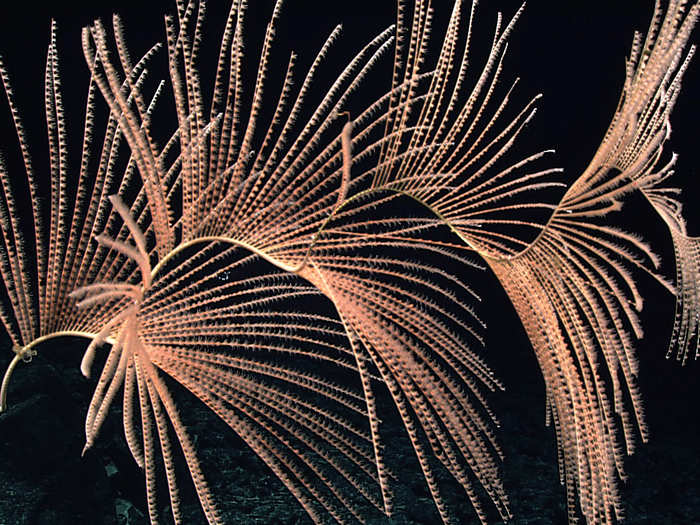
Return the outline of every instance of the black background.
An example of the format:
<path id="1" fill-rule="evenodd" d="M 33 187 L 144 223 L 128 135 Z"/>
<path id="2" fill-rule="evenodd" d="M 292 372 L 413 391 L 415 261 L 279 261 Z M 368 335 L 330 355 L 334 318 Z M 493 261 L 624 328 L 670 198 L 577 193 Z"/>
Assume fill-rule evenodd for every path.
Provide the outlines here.
<path id="1" fill-rule="evenodd" d="M 572 181 L 585 167 L 597 147 L 617 104 L 633 30 L 646 31 L 653 7 L 652 2 L 571 1 L 530 3 L 510 40 L 505 79 L 521 76 L 518 94 L 523 104 L 538 92 L 544 95 L 538 115 L 522 138 L 525 150 L 556 148 L 555 165 L 565 168 L 564 181 Z M 673 298 L 650 279 L 639 283 L 646 299 L 644 314 L 646 336 L 639 344 L 642 391 L 646 404 L 652 440 L 630 460 L 631 480 L 625 490 L 629 523 L 700 523 L 700 477 L 698 412 L 700 363 L 692 361 L 684 367 L 665 357 L 673 314 Z M 488 298 L 482 312 L 487 324 L 488 361 L 507 385 L 507 392 L 494 396 L 494 407 L 504 420 L 503 439 L 508 456 L 506 466 L 516 523 L 564 523 L 564 492 L 557 482 L 552 430 L 544 428 L 543 382 L 522 327 L 495 279 L 486 275 L 478 285 L 481 295 Z M 88 72 L 80 48 L 80 28 L 98 16 L 107 19 L 115 10 L 121 14 L 127 27 L 127 38 L 135 56 L 153 42 L 164 39 L 163 13 L 172 8 L 169 2 L 75 2 L 50 6 L 26 1 L 0 4 L 0 51 L 10 74 L 33 144 L 42 144 L 43 70 L 51 17 L 59 23 L 60 64 L 69 112 L 80 111 Z M 344 23 L 344 34 L 334 53 L 342 63 L 367 40 L 394 21 L 394 2 L 387 0 L 342 2 L 286 2 L 277 41 L 299 53 L 302 72 L 335 24 Z M 683 89 L 672 118 L 673 133 L 668 148 L 680 154 L 675 184 L 683 188 L 690 233 L 700 234 L 700 212 L 694 208 L 700 155 L 696 128 L 700 115 L 700 70 L 696 58 L 687 73 Z M 653 241 L 655 250 L 666 258 L 665 275 L 672 276 L 673 266 L 670 240 L 661 221 L 641 205 L 634 219 L 636 229 Z M 476 38 L 490 36 L 498 9 L 509 18 L 520 4 L 510 1 L 482 2 L 474 49 L 485 52 L 490 41 Z M 252 2 L 248 35 L 261 38 L 271 8 L 268 2 Z M 280 519 L 243 506 L 234 515 L 238 523 L 275 523 Z M 40 384 L 26 366 L 16 374 L 33 391 L 53 396 L 48 383 Z M 0 524 L 14 514 L 3 512 L 29 496 L 16 489 L 11 496 L 0 497 Z M 221 30 L 228 4 L 211 1 L 209 27 Z M 64 517 L 45 517 L 35 509 L 23 523 L 71 523 L 69 506 Z M 80 346 L 66 350 L 65 363 L 48 365 L 64 372 L 80 362 Z M 450 2 L 436 2 L 436 40 L 451 9 Z M 61 422 L 58 426 L 82 439 L 81 413 Z M 16 148 L 10 129 L 3 121 L 0 148 L 3 152 Z M 255 477 L 248 476 L 249 488 L 239 479 L 231 480 L 242 493 L 260 491 Z M 17 450 L 9 440 L 2 449 L 12 470 L 17 460 Z M 89 384 L 70 394 L 77 404 L 88 402 Z M 407 519 L 412 523 L 431 523 L 433 518 L 414 511 Z M 45 166 L 40 146 L 34 152 L 36 166 Z M 209 49 L 216 49 L 218 33 L 208 37 Z M 51 441 L 55 429 L 37 441 Z M 41 479 L 48 475 L 37 467 L 34 475 Z M 131 499 L 139 507 L 137 486 Z M 131 489 L 117 488 L 122 498 Z M 12 489 L 13 473 L 4 483 Z M 76 453 L 66 444 L 65 455 Z M 52 429 L 51 424 L 38 425 L 34 427 Z M 700 40 L 696 30 L 690 42 Z M 98 512 L 113 513 L 112 508 L 105 508 Z M 9 349 L 1 361 L 9 361 Z M 121 437 L 117 423 L 113 432 Z M 100 462 L 99 456 L 85 460 Z"/>

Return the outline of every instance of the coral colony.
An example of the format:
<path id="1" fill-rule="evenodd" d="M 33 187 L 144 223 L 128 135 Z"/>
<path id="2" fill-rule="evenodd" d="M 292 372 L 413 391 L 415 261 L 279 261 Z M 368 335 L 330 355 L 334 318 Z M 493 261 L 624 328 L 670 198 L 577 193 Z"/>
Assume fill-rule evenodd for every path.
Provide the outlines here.
<path id="1" fill-rule="evenodd" d="M 585 171 L 567 185 L 545 150 L 522 155 L 511 148 L 535 113 L 536 98 L 518 107 L 503 65 L 510 34 L 523 9 L 507 21 L 499 17 L 490 41 L 473 40 L 477 4 L 398 0 L 396 23 L 365 44 L 332 81 L 319 74 L 333 57 L 341 28 L 335 29 L 301 72 L 295 54 L 280 48 L 274 33 L 288 6 L 276 2 L 263 35 L 248 34 L 246 1 L 233 1 L 221 36 L 215 75 L 199 72 L 206 41 L 204 2 L 179 0 L 165 20 L 164 38 L 140 57 L 132 56 L 120 17 L 83 28 L 82 47 L 89 74 L 81 145 L 69 138 L 64 107 L 55 25 L 52 29 L 44 73 L 49 166 L 35 164 L 6 68 L 0 64 L 4 96 L 15 124 L 20 170 L 0 165 L 0 267 L 3 289 L 0 313 L 14 351 L 0 391 L 1 409 L 6 411 L 12 371 L 46 340 L 75 335 L 87 341 L 80 371 L 98 380 L 86 416 L 86 449 L 92 447 L 113 402 L 122 404 L 125 441 L 145 476 L 150 521 L 160 521 L 165 497 L 175 523 L 183 523 L 179 492 L 182 477 L 188 473 L 209 524 L 224 521 L 169 384 L 176 381 L 225 422 L 283 482 L 314 522 L 357 522 L 398 515 L 393 499 L 398 481 L 387 453 L 382 413 L 390 407 L 398 414 L 440 518 L 448 524 L 452 514 L 437 472 L 449 472 L 480 521 L 512 518 L 502 476 L 496 417 L 486 404 L 487 393 L 502 386 L 480 355 L 483 325 L 471 306 L 486 292 L 452 268 L 481 266 L 496 275 L 522 322 L 545 380 L 548 417 L 554 426 L 570 521 L 582 516 L 588 524 L 612 523 L 623 517 L 619 483 L 636 440 L 647 440 L 634 346 L 642 331 L 636 271 L 653 275 L 678 297 L 671 349 L 683 359 L 696 353 L 698 329 L 698 245 L 687 233 L 675 190 L 666 186 L 676 158 L 662 153 L 670 133 L 669 118 L 694 49 L 685 49 L 700 6 L 678 0 L 657 2 L 648 33 L 633 35 L 620 102 L 599 147 Z M 672 284 L 657 274 L 659 259 L 643 239 L 616 226 L 614 213 L 633 192 L 643 196 L 668 227 L 675 247 L 677 274 Z M 388 85 L 369 101 L 363 91 L 389 63 Z M 433 29 L 433 10 L 452 10 L 444 33 Z M 259 38 L 260 52 L 251 57 L 246 42 Z M 76 150 L 81 164 L 69 165 L 67 152 Z M 472 47 L 486 49 L 483 60 L 472 59 Z M 245 85 L 253 64 L 255 86 Z"/>

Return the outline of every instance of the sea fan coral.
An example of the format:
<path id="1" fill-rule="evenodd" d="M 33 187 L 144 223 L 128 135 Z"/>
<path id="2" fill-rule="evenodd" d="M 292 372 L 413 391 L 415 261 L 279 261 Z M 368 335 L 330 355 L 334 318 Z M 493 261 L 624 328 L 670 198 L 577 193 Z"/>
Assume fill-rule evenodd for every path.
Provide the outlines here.
<path id="1" fill-rule="evenodd" d="M 80 367 L 85 376 L 102 366 L 86 419 L 86 449 L 92 446 L 113 402 L 120 394 L 125 437 L 134 460 L 145 470 L 149 518 L 154 523 L 163 519 L 160 480 L 165 480 L 172 519 L 182 523 L 180 451 L 208 523 L 224 521 L 172 391 L 180 384 L 229 425 L 284 483 L 314 521 L 365 521 L 401 513 L 385 418 L 396 412 L 441 520 L 453 520 L 446 487 L 460 486 L 481 522 L 513 517 L 502 474 L 503 453 L 495 432 L 499 423 L 486 398 L 502 386 L 482 356 L 484 325 L 474 307 L 487 296 L 468 272 L 492 270 L 525 326 L 545 381 L 547 414 L 556 429 L 561 483 L 566 484 L 568 520 L 610 524 L 624 516 L 618 481 L 625 478 L 624 457 L 646 433 L 634 344 L 642 336 L 640 279 L 646 275 L 679 297 L 672 346 L 684 357 L 697 339 L 697 251 L 666 182 L 676 161 L 663 148 L 670 135 L 670 114 L 692 55 L 685 48 L 700 8 L 677 1 L 657 3 L 648 34 L 633 37 L 617 108 L 611 108 L 600 147 L 578 177 L 561 176 L 552 151 L 523 144 L 541 97 L 526 97 L 509 73 L 509 41 L 524 9 L 493 17 L 494 29 L 484 34 L 476 3 L 456 1 L 449 9 L 422 1 L 398 3 L 396 23 L 348 51 L 339 25 L 308 56 L 289 52 L 279 41 L 291 6 L 230 6 L 220 40 L 213 36 L 205 2 L 178 2 L 165 20 L 163 42 L 150 41 L 132 58 L 131 34 L 118 16 L 83 28 L 82 49 L 90 76 L 79 169 L 73 172 L 69 113 L 65 108 L 54 24 L 45 69 L 45 100 L 49 153 L 47 179 L 38 176 L 6 69 L 0 68 L 19 148 L 16 160 L 0 165 L 2 237 L 0 268 L 6 292 L 1 318 L 16 351 L 0 392 L 3 410 L 11 371 L 45 340 L 68 335 L 90 338 Z M 669 227 L 676 251 L 678 290 L 659 274 L 661 259 L 640 236 L 619 226 L 619 210 L 639 194 Z M 248 24 L 258 16 L 267 20 L 259 34 Z M 33 213 L 22 216 L 19 203 L 26 200 Z"/>

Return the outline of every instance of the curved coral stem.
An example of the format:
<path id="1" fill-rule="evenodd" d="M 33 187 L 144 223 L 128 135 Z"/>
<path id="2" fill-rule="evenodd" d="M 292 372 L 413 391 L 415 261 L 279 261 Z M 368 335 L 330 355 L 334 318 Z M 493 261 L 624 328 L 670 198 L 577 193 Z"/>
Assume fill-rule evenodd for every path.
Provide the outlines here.
<path id="1" fill-rule="evenodd" d="M 4 375 L 1 388 L 0 386 L 0 413 L 4 412 L 7 406 L 6 402 L 9 385 L 12 373 L 21 360 L 27 360 L 36 355 L 36 351 L 28 346 L 23 347 L 14 347 L 15 356 L 10 363 Z"/>
<path id="2" fill-rule="evenodd" d="M 66 336 L 83 337 L 93 339 L 97 336 L 97 334 L 79 331 L 59 331 L 36 338 L 28 344 L 23 347 L 16 346 L 13 348 L 15 356 L 10 363 L 3 377 L 2 383 L 0 387 L 0 413 L 6 412 L 7 406 L 7 393 L 12 374 L 20 361 L 29 362 L 37 353 L 34 347 L 43 342 L 53 338 Z M 109 337 L 104 340 L 110 344 L 114 343 L 113 338 Z"/>

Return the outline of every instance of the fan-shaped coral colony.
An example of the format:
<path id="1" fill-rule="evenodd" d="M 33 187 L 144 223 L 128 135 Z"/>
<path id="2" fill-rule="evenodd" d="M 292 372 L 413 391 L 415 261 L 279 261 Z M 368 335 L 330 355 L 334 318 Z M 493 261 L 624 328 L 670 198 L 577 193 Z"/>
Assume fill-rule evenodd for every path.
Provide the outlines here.
<path id="1" fill-rule="evenodd" d="M 624 458 L 646 434 L 633 345 L 641 333 L 637 271 L 655 276 L 678 298 L 671 348 L 682 359 L 697 353 L 699 248 L 686 231 L 675 190 L 666 186 L 676 158 L 663 152 L 670 133 L 669 118 L 694 49 L 685 48 L 700 6 L 678 0 L 656 3 L 648 33 L 633 36 L 619 104 L 597 151 L 582 175 L 564 187 L 545 150 L 524 157 L 510 149 L 535 112 L 536 98 L 517 109 L 502 69 L 508 38 L 522 8 L 508 21 L 498 18 L 492 41 L 472 42 L 477 2 L 440 3 L 435 9 L 452 9 L 442 39 L 430 33 L 433 10 L 428 0 L 398 1 L 397 22 L 364 46 L 331 83 L 320 79 L 341 31 L 334 28 L 305 71 L 297 72 L 297 56 L 276 50 L 275 30 L 284 12 L 280 1 L 272 9 L 259 55 L 249 56 L 245 1 L 234 1 L 223 29 L 215 75 L 200 75 L 205 2 L 179 0 L 165 22 L 165 41 L 132 58 L 120 19 L 83 28 L 82 45 L 90 76 L 81 145 L 69 144 L 54 25 L 45 66 L 45 106 L 49 144 L 49 169 L 35 165 L 5 67 L 0 64 L 4 95 L 14 121 L 23 171 L 11 172 L 0 163 L 2 319 L 15 351 L 0 392 L 3 411 L 13 369 L 46 340 L 72 334 L 89 340 L 80 370 L 98 378 L 86 418 L 86 448 L 93 444 L 110 406 L 121 396 L 126 443 L 145 473 L 150 521 L 159 521 L 157 477 L 165 477 L 173 520 L 182 522 L 178 491 L 182 472 L 173 465 L 181 452 L 208 522 L 223 521 L 167 383 L 178 382 L 226 422 L 277 475 L 314 521 L 354 522 L 396 513 L 391 501 L 397 482 L 385 451 L 379 391 L 393 402 L 441 519 L 449 523 L 451 511 L 435 472 L 443 468 L 461 485 L 481 522 L 512 517 L 500 473 L 501 454 L 485 393 L 501 386 L 477 352 L 482 324 L 471 308 L 479 289 L 447 269 L 481 259 L 500 281 L 523 323 L 545 380 L 548 416 L 553 423 L 571 522 L 580 514 L 589 523 L 611 523 L 623 516 L 618 479 L 624 479 Z M 657 275 L 659 260 L 644 240 L 609 223 L 631 193 L 642 194 L 668 227 L 675 247 L 677 273 L 673 285 Z M 383 95 L 368 102 L 362 93 L 372 71 L 392 63 L 391 84 Z M 168 68 L 162 80 L 148 70 L 161 55 Z M 253 89 L 243 81 L 251 63 L 257 67 Z M 471 56 L 474 45 L 488 50 L 479 66 Z M 68 150 L 81 151 L 79 166 L 68 165 Z M 565 192 L 558 202 L 549 202 L 552 187 Z M 25 217 L 17 205 L 29 199 L 32 212 Z M 323 296 L 333 309 L 313 308 Z"/>

